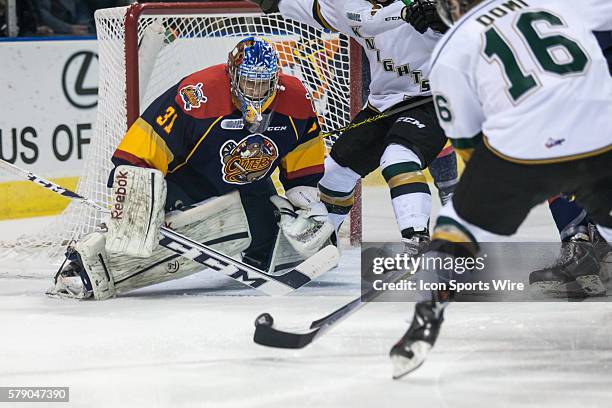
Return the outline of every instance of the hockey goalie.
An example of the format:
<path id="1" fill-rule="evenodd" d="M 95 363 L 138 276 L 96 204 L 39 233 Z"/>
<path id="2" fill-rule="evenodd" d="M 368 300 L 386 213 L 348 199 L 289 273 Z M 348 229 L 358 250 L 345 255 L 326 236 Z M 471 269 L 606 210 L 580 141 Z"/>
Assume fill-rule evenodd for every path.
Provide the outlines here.
<path id="1" fill-rule="evenodd" d="M 181 277 L 200 271 L 202 266 L 159 246 L 159 227 L 164 225 L 228 255 L 270 273 L 275 273 L 294 266 L 333 240 L 334 228 L 318 195 L 317 183 L 322 175 L 325 149 L 317 117 L 313 110 L 308 93 L 298 79 L 280 72 L 279 58 L 272 44 L 261 38 L 249 37 L 239 42 L 229 55 L 227 64 L 215 65 L 189 75 L 159 96 L 130 127 L 111 158 L 115 166 L 109 177 L 109 186 L 112 190 L 111 216 L 100 231 L 89 234 L 69 249 L 66 261 L 56 275 L 54 285 L 48 292 L 50 296 L 102 300 L 130 290 Z M 270 175 L 278 166 L 286 197 L 278 196 Z"/>

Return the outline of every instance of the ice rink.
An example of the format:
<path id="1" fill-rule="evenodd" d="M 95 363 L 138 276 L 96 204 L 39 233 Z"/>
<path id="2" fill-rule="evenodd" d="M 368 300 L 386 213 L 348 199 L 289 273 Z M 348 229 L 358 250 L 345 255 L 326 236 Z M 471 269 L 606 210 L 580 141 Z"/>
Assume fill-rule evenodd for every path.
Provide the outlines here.
<path id="1" fill-rule="evenodd" d="M 439 340 L 423 367 L 398 382 L 391 380 L 391 366 L 387 354 L 393 343 L 403 334 L 412 315 L 412 303 L 379 303 L 367 305 L 306 349 L 295 351 L 265 348 L 252 343 L 254 317 L 263 312 L 271 312 L 282 326 L 302 325 L 335 309 L 359 294 L 359 250 L 344 250 L 340 266 L 292 295 L 281 298 L 265 297 L 226 278 L 206 272 L 102 302 L 82 302 L 51 299 L 43 295 L 51 280 L 11 278 L 12 263 L 0 258 L 0 386 L 70 386 L 70 405 L 76 407 L 392 407 L 396 406 L 465 408 L 488 407 L 612 407 L 612 305 L 601 298 L 590 301 L 567 303 L 464 303 L 449 305 Z M 399 239 L 385 188 L 369 187 L 364 192 L 364 241 L 387 241 Z M 546 206 L 536 207 L 515 238 L 524 240 L 556 241 L 556 230 Z M 0 222 L 3 239 L 32 227 L 32 221 Z"/>

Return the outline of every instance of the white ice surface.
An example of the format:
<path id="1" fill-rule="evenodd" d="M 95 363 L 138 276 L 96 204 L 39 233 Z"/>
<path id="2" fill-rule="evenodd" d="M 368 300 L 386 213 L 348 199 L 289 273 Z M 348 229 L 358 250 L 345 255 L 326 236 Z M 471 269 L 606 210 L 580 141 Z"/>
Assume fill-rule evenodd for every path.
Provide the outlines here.
<path id="1" fill-rule="evenodd" d="M 441 336 L 423 367 L 400 381 L 392 381 L 387 351 L 403 333 L 412 314 L 412 304 L 384 303 L 369 304 L 309 347 L 296 351 L 265 348 L 252 343 L 253 321 L 260 312 L 271 312 L 282 326 L 301 325 L 327 313 L 358 294 L 358 250 L 344 251 L 341 266 L 299 291 L 285 298 L 270 298 L 243 287 L 226 278 L 204 273 L 138 291 L 123 297 L 103 302 L 75 302 L 46 298 L 42 293 L 50 282 L 43 279 L 21 279 L 0 277 L 0 386 L 70 386 L 70 407 L 393 407 L 397 406 L 467 408 L 492 407 L 612 407 L 612 307 L 606 302 L 556 303 L 462 303 L 449 306 Z M 364 238 L 370 240 L 392 240 L 398 237 L 384 188 L 366 189 L 364 212 Z M 518 234 L 531 240 L 555 240 L 555 229 L 544 205 L 534 210 Z M 2 236 L 26 228 L 26 222 L 0 222 Z M 0 271 L 12 268 L 0 259 Z"/>

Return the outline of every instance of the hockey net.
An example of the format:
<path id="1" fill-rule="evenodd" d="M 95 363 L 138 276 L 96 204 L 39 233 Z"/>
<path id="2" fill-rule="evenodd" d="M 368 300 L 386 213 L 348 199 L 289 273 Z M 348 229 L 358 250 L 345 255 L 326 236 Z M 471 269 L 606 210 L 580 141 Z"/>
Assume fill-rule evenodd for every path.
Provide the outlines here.
<path id="1" fill-rule="evenodd" d="M 361 102 L 361 72 L 360 49 L 343 35 L 322 31 L 302 23 L 286 19 L 277 14 L 264 15 L 249 2 L 236 1 L 201 3 L 137 3 L 132 6 L 98 10 L 95 15 L 98 40 L 99 67 L 99 94 L 97 118 L 83 173 L 76 192 L 106 207 L 110 201 L 110 191 L 106 186 L 108 175 L 112 167 L 111 156 L 129 126 L 155 98 L 186 75 L 206 67 L 226 61 L 228 53 L 240 39 L 250 36 L 261 36 L 273 42 L 279 53 L 283 71 L 299 78 L 311 93 L 323 132 L 327 133 L 347 125 L 352 115 L 359 110 Z M 34 236 L 22 236 L 15 242 L 0 242 L 0 258 L 15 254 L 45 250 L 46 256 L 60 259 L 67 244 L 94 230 L 102 220 L 102 214 L 84 205 L 74 202 L 49 227 Z M 357 202 L 348 227 L 343 230 L 341 239 L 354 245 L 361 240 L 361 220 L 359 196 Z M 325 141 L 329 148 L 334 142 L 334 137 L 328 136 Z"/>

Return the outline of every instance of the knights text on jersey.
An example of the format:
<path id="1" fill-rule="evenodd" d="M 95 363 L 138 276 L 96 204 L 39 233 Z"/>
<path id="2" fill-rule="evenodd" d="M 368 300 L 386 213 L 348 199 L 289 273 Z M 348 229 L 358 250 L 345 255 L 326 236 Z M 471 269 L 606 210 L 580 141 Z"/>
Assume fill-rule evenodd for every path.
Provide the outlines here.
<path id="1" fill-rule="evenodd" d="M 260 133 L 250 132 L 243 122 L 241 113 L 232 102 L 230 87 L 225 65 L 221 64 L 201 70 L 186 77 L 155 100 L 129 129 L 113 156 L 114 161 L 155 168 L 163 172 L 166 178 L 179 185 L 194 199 L 201 199 L 226 193 L 268 178 L 276 167 L 281 166 L 280 179 L 286 189 L 299 185 L 316 185 L 323 172 L 323 164 L 325 149 L 320 133 L 320 128 L 305 88 L 296 78 L 281 74 L 279 81 L 284 88 L 278 92 L 267 114 L 271 115 L 267 129 Z"/>
<path id="2" fill-rule="evenodd" d="M 366 0 L 282 0 L 278 5 L 283 16 L 326 29 L 340 32 L 355 39 L 363 48 L 369 61 L 371 76 L 368 103 L 381 112 L 409 97 L 430 95 L 429 74 L 429 58 L 434 47 L 442 35 L 429 30 L 424 34 L 418 33 L 413 27 L 401 19 L 400 14 L 404 4 L 399 0 L 384 8 Z"/>
<path id="3" fill-rule="evenodd" d="M 584 0 L 586 4 L 553 0 L 488 0 L 478 4 L 459 20 L 439 43 L 432 55 L 431 81 L 438 117 L 448 137 L 455 139 L 454 146 L 470 148 L 482 135 L 487 146 L 500 156 L 512 161 L 536 163 L 562 161 L 603 153 L 612 147 L 612 79 L 608 72 L 608 64 L 592 31 L 612 29 L 612 0 Z"/>

